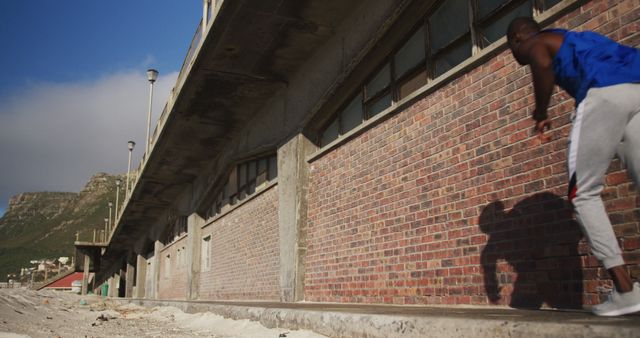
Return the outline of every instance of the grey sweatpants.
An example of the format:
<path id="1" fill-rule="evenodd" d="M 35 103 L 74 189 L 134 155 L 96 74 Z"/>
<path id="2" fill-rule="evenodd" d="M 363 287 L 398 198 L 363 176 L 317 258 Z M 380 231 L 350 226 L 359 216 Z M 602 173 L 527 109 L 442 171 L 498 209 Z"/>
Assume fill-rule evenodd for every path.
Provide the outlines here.
<path id="1" fill-rule="evenodd" d="M 627 171 L 637 186 L 640 186 L 640 84 L 622 84 L 607 87 L 590 89 L 586 97 L 579 105 L 573 118 L 573 124 L 569 144 L 568 165 L 570 181 L 569 198 L 574 205 L 577 218 L 590 244 L 593 253 L 604 265 L 607 269 L 625 264 L 620 249 L 601 197 L 605 175 L 611 161 L 617 152 L 627 167 Z"/>

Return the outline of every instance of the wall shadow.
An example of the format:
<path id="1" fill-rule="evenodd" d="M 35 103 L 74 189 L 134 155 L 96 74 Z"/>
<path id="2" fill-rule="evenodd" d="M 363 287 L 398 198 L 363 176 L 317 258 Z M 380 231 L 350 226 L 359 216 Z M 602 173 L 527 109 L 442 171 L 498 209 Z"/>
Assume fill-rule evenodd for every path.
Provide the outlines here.
<path id="1" fill-rule="evenodd" d="M 556 195 L 544 192 L 528 197 L 515 205 L 509 212 L 505 212 L 502 201 L 495 201 L 484 207 L 479 219 L 480 229 L 489 236 L 487 243 L 481 254 L 481 261 L 484 271 L 484 283 L 487 296 L 492 303 L 506 305 L 517 308 L 539 308 L 546 303 L 548 307 L 571 309 L 582 308 L 583 278 L 580 256 L 578 252 L 578 243 L 583 237 L 578 224 L 572 217 L 570 204 Z"/>

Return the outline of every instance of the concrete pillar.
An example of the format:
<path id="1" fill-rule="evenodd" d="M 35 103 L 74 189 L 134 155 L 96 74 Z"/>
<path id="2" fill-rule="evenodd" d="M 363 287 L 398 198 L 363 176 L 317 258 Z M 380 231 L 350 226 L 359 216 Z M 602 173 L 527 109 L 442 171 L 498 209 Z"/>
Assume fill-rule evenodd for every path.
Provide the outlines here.
<path id="1" fill-rule="evenodd" d="M 163 243 L 157 239 L 154 243 L 154 255 L 152 273 L 153 271 L 152 282 L 152 293 L 146 298 L 155 299 L 159 299 L 159 287 L 160 275 L 161 251 L 164 247 Z"/>
<path id="2" fill-rule="evenodd" d="M 90 257 L 87 253 L 83 254 L 84 258 L 83 269 L 83 273 L 82 286 L 81 293 L 82 295 L 86 295 L 88 291 L 88 283 L 90 271 L 89 272 L 90 266 Z"/>
<path id="3" fill-rule="evenodd" d="M 187 222 L 188 229 L 187 238 L 187 255 L 189 269 L 187 271 L 187 294 L 186 296 L 188 300 L 194 300 L 199 298 L 200 275 L 201 263 L 201 257 L 202 227 L 206 221 L 197 214 L 195 213 L 188 217 Z"/>
<path id="4" fill-rule="evenodd" d="M 125 282 L 125 297 L 128 298 L 133 298 L 134 293 L 133 292 L 135 274 L 135 270 L 136 268 L 133 262 L 132 263 L 132 259 L 128 259 L 126 263 Z"/>
<path id="5" fill-rule="evenodd" d="M 109 280 L 109 297 L 112 297 L 117 298 L 118 296 L 118 286 L 120 281 L 120 277 L 118 273 L 114 273 L 112 277 Z"/>
<path id="6" fill-rule="evenodd" d="M 304 285 L 304 258 L 306 254 L 307 193 L 308 189 L 309 165 L 305 158 L 316 148 L 303 134 L 298 134 L 278 149 L 278 199 L 279 208 L 278 212 L 279 222 L 280 254 L 280 273 L 281 301 L 288 302 L 300 301 L 304 299 L 303 289 Z"/>
<path id="7" fill-rule="evenodd" d="M 136 298 L 145 298 L 146 271 L 147 263 L 146 258 L 142 254 L 138 254 L 137 256 L 136 269 L 137 267 L 136 282 L 136 292 L 134 296 Z"/>
<path id="8" fill-rule="evenodd" d="M 119 298 L 119 289 L 120 279 L 120 275 L 119 273 L 115 273 L 112 280 L 112 288 L 110 288 L 111 297 L 117 298 L 118 296 Z"/>
<path id="9" fill-rule="evenodd" d="M 113 276 L 111 277 L 109 277 L 107 281 L 108 286 L 108 290 L 107 295 L 109 297 L 113 297 L 114 291 L 114 281 L 115 277 Z"/>
<path id="10" fill-rule="evenodd" d="M 118 287 L 118 292 L 117 297 L 125 297 L 126 289 L 126 285 L 122 285 L 122 284 L 127 282 L 127 279 L 126 262 L 122 269 L 119 270 Z"/>

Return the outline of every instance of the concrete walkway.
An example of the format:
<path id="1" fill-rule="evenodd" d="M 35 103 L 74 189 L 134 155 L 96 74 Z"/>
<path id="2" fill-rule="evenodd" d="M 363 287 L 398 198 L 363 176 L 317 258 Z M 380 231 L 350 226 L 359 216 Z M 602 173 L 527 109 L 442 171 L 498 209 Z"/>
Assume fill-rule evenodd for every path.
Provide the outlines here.
<path id="1" fill-rule="evenodd" d="M 640 337 L 640 314 L 611 318 L 596 317 L 585 311 L 521 310 L 502 308 L 428 307 L 420 306 L 363 305 L 322 303 L 219 302 L 124 299 L 113 299 L 123 303 L 129 302 L 150 307 L 155 306 L 174 306 L 190 313 L 207 311 L 235 319 L 248 319 L 258 321 L 268 328 L 308 329 L 330 337 L 440 337 L 627 337 Z"/>

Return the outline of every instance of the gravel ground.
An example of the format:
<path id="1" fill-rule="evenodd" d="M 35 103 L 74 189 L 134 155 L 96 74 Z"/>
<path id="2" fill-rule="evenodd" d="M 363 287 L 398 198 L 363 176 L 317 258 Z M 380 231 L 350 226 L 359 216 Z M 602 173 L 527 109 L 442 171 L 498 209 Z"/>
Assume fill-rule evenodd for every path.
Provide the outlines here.
<path id="1" fill-rule="evenodd" d="M 29 337 L 200 337 L 215 337 L 219 338 L 236 337 L 276 338 L 280 337 L 295 338 L 313 338 L 326 337 L 310 331 L 291 331 L 284 329 L 268 329 L 256 321 L 227 319 L 211 313 L 187 314 L 174 307 L 161 307 L 147 308 L 131 304 L 119 305 L 94 295 L 83 296 L 61 291 L 35 291 L 24 289 L 0 289 L 0 338 Z"/>

